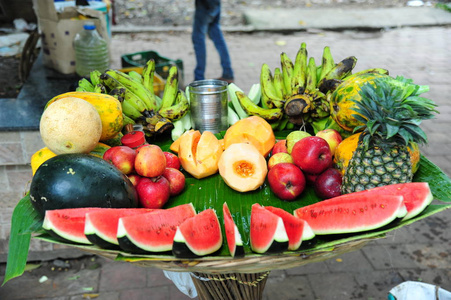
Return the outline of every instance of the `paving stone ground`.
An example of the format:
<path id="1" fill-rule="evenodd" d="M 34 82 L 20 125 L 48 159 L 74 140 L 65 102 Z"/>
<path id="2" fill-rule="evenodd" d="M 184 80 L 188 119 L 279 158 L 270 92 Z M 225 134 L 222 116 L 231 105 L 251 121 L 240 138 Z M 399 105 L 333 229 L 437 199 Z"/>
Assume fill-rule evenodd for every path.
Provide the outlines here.
<path id="1" fill-rule="evenodd" d="M 436 119 L 424 122 L 423 126 L 429 138 L 429 145 L 421 148 L 422 152 L 446 173 L 451 176 L 451 105 L 449 99 L 451 92 L 450 77 L 451 50 L 451 27 L 430 27 L 426 28 L 404 28 L 373 32 L 358 32 L 354 31 L 336 32 L 320 31 L 286 34 L 270 32 L 251 33 L 225 33 L 236 75 L 235 83 L 247 92 L 253 83 L 258 82 L 260 66 L 264 62 L 274 69 L 279 63 L 279 54 L 284 51 L 293 58 L 301 42 L 306 42 L 309 54 L 319 61 L 324 46 L 330 46 L 336 62 L 352 54 L 358 58 L 356 71 L 372 67 L 388 68 L 392 76 L 402 75 L 413 79 L 416 83 L 430 86 L 430 92 L 424 95 L 436 101 L 440 113 Z M 386 299 L 389 290 L 404 281 L 412 280 L 435 284 L 451 292 L 451 209 L 389 233 L 387 237 L 371 242 L 359 250 L 325 261 L 290 269 L 272 271 L 267 281 L 263 299 L 267 300 L 274 299 Z M 0 299 L 14 300 L 19 299 L 73 300 L 84 299 L 132 300 L 149 299 L 187 299 L 158 268 L 144 268 L 89 255 L 76 260 L 60 261 L 56 266 L 54 260 L 39 262 L 40 267 L 10 281 L 0 288 Z M 143 33 L 114 35 L 112 42 L 114 68 L 120 68 L 120 55 L 136 52 L 154 50 L 167 57 L 184 61 L 185 84 L 193 80 L 194 56 L 189 32 Z M 207 77 L 214 78 L 221 76 L 219 60 L 213 46 L 209 41 Z M 0 264 L 0 281 L 4 273 L 5 264 Z M 39 253 L 29 255 L 39 261 Z M 68 263 L 71 267 L 65 268 L 63 263 Z M 44 275 L 48 279 L 40 283 Z"/>

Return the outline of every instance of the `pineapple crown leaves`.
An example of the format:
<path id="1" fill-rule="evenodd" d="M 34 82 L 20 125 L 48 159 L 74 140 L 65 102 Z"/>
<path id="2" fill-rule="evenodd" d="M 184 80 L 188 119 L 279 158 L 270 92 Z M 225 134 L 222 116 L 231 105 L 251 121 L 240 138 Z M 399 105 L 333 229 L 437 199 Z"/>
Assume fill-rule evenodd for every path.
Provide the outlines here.
<path id="1" fill-rule="evenodd" d="M 371 141 L 379 141 L 382 148 L 390 144 L 402 144 L 407 146 L 410 142 L 423 143 L 427 143 L 427 138 L 425 133 L 419 126 L 422 120 L 430 119 L 434 117 L 434 113 L 439 113 L 436 109 L 436 104 L 430 99 L 418 96 L 420 92 L 426 88 L 413 84 L 410 80 L 399 77 L 393 80 L 388 80 L 384 78 L 377 78 L 371 83 L 368 82 L 364 84 L 359 92 L 361 100 L 352 100 L 356 105 L 353 109 L 357 114 L 351 115 L 364 125 L 355 127 L 354 132 L 363 130 L 366 134 L 362 137 L 366 150 Z"/>

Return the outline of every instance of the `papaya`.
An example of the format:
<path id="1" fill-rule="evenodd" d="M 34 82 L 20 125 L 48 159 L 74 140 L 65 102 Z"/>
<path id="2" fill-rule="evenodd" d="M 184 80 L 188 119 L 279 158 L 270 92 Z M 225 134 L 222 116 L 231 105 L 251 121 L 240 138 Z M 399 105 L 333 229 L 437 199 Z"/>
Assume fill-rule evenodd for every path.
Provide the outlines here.
<path id="1" fill-rule="evenodd" d="M 367 73 L 354 76 L 340 84 L 333 92 L 330 99 L 330 112 L 332 117 L 339 126 L 345 130 L 351 132 L 357 126 L 362 125 L 353 115 L 358 114 L 352 109 L 357 105 L 352 101 L 358 101 L 361 99 L 359 93 L 362 85 L 368 82 L 373 84 L 374 79 L 384 77 L 390 77 L 387 75 L 376 73 Z"/>
<path id="2" fill-rule="evenodd" d="M 238 121 L 228 128 L 224 136 L 223 146 L 225 151 L 230 145 L 237 143 L 247 143 L 251 144 L 266 158 L 275 144 L 276 140 L 272 127 L 266 120 L 258 116 L 251 116 L 246 118 L 245 118 Z"/>
<path id="3" fill-rule="evenodd" d="M 53 98 L 47 102 L 45 109 L 53 103 L 61 99 L 68 97 L 74 97 L 82 99 L 90 103 L 95 107 L 99 114 L 102 122 L 102 133 L 99 141 L 106 141 L 115 137 L 116 137 L 123 127 L 123 121 L 122 108 L 120 103 L 115 97 L 105 94 L 90 92 L 82 92 L 76 91 L 74 92 L 69 92 L 58 95 Z"/>

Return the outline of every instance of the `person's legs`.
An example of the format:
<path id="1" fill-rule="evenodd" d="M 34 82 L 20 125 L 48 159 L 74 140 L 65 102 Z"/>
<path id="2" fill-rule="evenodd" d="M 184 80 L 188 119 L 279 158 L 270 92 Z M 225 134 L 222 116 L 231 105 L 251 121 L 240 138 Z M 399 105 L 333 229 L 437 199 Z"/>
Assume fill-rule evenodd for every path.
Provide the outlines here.
<path id="1" fill-rule="evenodd" d="M 220 26 L 220 7 L 218 7 L 217 11 L 212 23 L 210 23 L 208 30 L 208 34 L 210 38 L 213 42 L 219 54 L 220 58 L 221 65 L 223 70 L 222 78 L 227 79 L 233 79 L 234 77 L 233 70 L 231 65 L 231 61 L 228 50 L 227 45 L 222 33 Z"/>
<path id="2" fill-rule="evenodd" d="M 203 80 L 205 72 L 206 64 L 206 43 L 205 38 L 207 33 L 209 20 L 210 18 L 206 10 L 199 8 L 195 11 L 194 19 L 192 37 L 192 41 L 195 53 L 196 61 L 196 66 L 194 72 L 194 80 Z"/>

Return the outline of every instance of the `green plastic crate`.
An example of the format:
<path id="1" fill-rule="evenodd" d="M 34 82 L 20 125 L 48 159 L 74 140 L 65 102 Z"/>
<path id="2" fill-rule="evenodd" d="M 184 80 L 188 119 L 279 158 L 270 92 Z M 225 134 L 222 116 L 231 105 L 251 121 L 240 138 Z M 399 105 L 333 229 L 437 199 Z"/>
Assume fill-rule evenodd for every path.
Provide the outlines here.
<path id="1" fill-rule="evenodd" d="M 148 60 L 153 59 L 155 60 L 155 71 L 165 80 L 168 76 L 169 70 L 171 66 L 176 65 L 178 69 L 179 78 L 179 85 L 183 86 L 184 73 L 183 72 L 183 61 L 179 59 L 177 60 L 170 59 L 159 55 L 156 51 L 146 51 L 144 52 L 139 52 L 127 54 L 121 56 L 121 60 L 122 68 L 133 67 L 142 67 L 146 64 Z"/>

